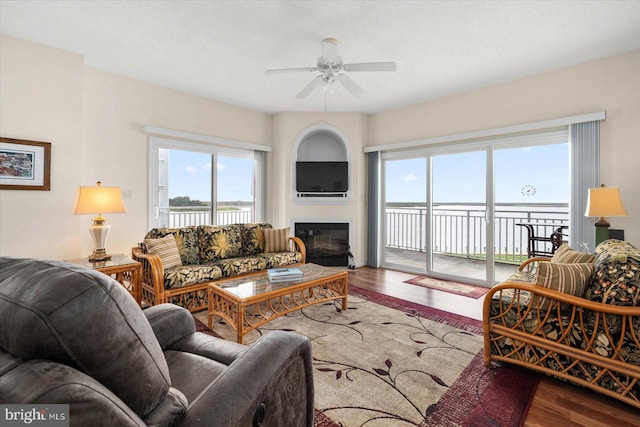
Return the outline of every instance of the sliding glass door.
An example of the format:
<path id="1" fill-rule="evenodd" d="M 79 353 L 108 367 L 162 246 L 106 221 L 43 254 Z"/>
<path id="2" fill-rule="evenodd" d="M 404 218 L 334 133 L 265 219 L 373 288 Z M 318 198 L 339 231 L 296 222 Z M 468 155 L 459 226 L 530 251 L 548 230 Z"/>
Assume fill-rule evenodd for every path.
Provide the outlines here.
<path id="1" fill-rule="evenodd" d="M 487 232 L 489 228 L 487 202 L 487 151 L 483 150 L 458 153 L 435 155 L 431 157 L 432 166 L 431 181 L 432 185 L 430 217 L 431 221 L 431 271 L 437 275 L 464 278 L 485 283 L 488 277 L 487 268 Z"/>
<path id="2" fill-rule="evenodd" d="M 427 227 L 426 203 L 427 197 L 427 157 L 414 157 L 412 158 L 398 158 L 385 161 L 384 174 L 384 211 L 383 216 L 385 225 L 383 258 L 385 264 L 395 266 L 408 271 L 425 272 L 428 254 L 426 237 Z"/>
<path id="3" fill-rule="evenodd" d="M 382 153 L 383 227 L 384 244 L 382 266 L 487 286 L 507 278 L 523 260 L 532 254 L 532 237 L 535 241 L 534 250 L 551 252 L 553 243 L 551 237 L 553 233 L 568 241 L 569 231 L 569 197 L 570 187 L 568 138 L 566 130 L 556 130 L 533 135 L 522 135 L 487 141 L 418 150 L 412 152 Z"/>
<path id="4" fill-rule="evenodd" d="M 494 153 L 494 171 L 495 217 L 494 236 L 496 265 L 494 278 L 498 281 L 506 280 L 512 271 L 510 265 L 519 264 L 529 257 L 538 254 L 550 255 L 553 250 L 552 234 L 568 242 L 569 236 L 569 201 L 570 196 L 569 143 L 540 145 L 526 145 L 495 148 Z"/>

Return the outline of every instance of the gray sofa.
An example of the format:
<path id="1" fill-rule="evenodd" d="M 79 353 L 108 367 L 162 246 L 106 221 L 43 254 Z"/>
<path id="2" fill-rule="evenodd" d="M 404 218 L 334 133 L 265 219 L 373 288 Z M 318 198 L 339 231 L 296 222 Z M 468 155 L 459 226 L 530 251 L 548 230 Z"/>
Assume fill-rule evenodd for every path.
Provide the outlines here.
<path id="1" fill-rule="evenodd" d="M 276 332 L 267 335 L 249 347 L 196 332 L 193 316 L 186 310 L 171 304 L 161 304 L 141 311 L 127 291 L 117 282 L 98 272 L 62 262 L 1 257 L 0 262 L 0 404 L 69 404 L 71 426 L 168 426 L 172 425 L 241 426 L 313 426 L 314 401 L 310 343 L 307 338 L 292 333 Z"/>

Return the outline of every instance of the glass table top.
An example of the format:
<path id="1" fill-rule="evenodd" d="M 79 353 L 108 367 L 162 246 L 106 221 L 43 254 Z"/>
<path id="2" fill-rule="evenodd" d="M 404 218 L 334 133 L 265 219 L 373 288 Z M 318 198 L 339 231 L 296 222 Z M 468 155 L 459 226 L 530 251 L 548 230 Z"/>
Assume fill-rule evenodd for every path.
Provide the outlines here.
<path id="1" fill-rule="evenodd" d="M 116 267 L 133 264 L 137 262 L 122 254 L 112 254 L 112 258 L 109 260 L 92 262 L 88 260 L 88 257 L 76 259 L 68 260 L 64 261 L 74 264 L 93 269 L 96 269 L 112 267 Z"/>
<path id="2" fill-rule="evenodd" d="M 306 264 L 294 267 L 302 271 L 303 277 L 300 279 L 282 282 L 271 282 L 266 272 L 259 274 L 233 279 L 213 283 L 213 285 L 221 288 L 239 298 L 243 299 L 278 290 L 302 283 L 331 276 L 342 272 L 345 270 L 336 268 L 326 267 L 314 264 Z"/>

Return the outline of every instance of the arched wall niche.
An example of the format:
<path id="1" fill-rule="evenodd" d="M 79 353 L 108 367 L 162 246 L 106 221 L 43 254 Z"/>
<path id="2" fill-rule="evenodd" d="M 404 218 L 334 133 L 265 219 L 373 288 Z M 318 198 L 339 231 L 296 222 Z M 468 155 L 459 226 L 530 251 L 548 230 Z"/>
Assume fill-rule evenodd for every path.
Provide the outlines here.
<path id="1" fill-rule="evenodd" d="M 320 198 L 329 203 L 333 199 L 345 200 L 351 198 L 351 184 L 352 178 L 351 158 L 348 141 L 346 137 L 339 129 L 324 122 L 322 122 L 304 129 L 299 135 L 293 148 L 292 181 L 292 191 L 295 199 L 305 198 L 307 200 L 315 198 Z M 296 192 L 296 164 L 298 161 L 313 162 L 348 162 L 348 192 L 340 194 L 304 194 Z"/>
<path id="2" fill-rule="evenodd" d="M 346 147 L 342 139 L 334 133 L 326 130 L 317 130 L 304 137 L 298 146 L 297 157 L 297 161 L 347 161 Z"/>

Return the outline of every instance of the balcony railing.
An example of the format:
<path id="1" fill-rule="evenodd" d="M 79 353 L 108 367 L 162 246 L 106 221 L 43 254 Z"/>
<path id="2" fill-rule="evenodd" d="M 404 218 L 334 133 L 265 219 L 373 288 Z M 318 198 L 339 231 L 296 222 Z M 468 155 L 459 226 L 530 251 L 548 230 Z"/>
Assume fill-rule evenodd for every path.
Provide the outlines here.
<path id="1" fill-rule="evenodd" d="M 518 263 L 527 257 L 528 234 L 526 228 L 516 225 L 520 223 L 534 224 L 536 236 L 549 236 L 560 226 L 567 226 L 569 221 L 568 204 L 520 204 L 496 204 L 494 231 L 494 256 L 496 261 Z M 476 259 L 485 259 L 487 251 L 487 225 L 485 219 L 486 208 L 483 204 L 446 203 L 433 206 L 433 253 L 456 255 Z M 428 239 L 426 233 L 427 209 L 422 207 L 394 206 L 390 205 L 385 208 L 386 232 L 385 247 L 422 252 L 427 250 Z M 169 227 L 180 227 L 212 224 L 210 209 L 189 207 L 179 208 L 171 207 L 169 214 Z M 239 210 L 217 210 L 216 225 L 253 222 L 253 211 L 247 208 Z"/>
<path id="2" fill-rule="evenodd" d="M 208 207 L 199 208 L 195 207 L 171 207 L 169 210 L 169 227 L 173 228 L 177 227 L 181 227 L 214 224 L 211 220 L 211 209 Z M 219 209 L 216 214 L 216 219 L 215 224 L 220 225 L 239 223 L 252 223 L 254 217 L 252 209 L 235 209 L 231 210 Z"/>
<path id="3" fill-rule="evenodd" d="M 496 204 L 494 227 L 494 254 L 496 261 L 519 263 L 527 257 L 528 236 L 526 228 L 516 224 L 524 223 L 533 224 L 536 236 L 548 237 L 560 226 L 568 226 L 569 216 L 567 204 L 514 204 Z M 447 203 L 434 206 L 432 228 L 432 247 L 434 253 L 450 254 L 477 259 L 486 259 L 487 247 L 487 229 L 485 204 L 476 203 Z M 390 205 L 385 208 L 386 232 L 385 247 L 423 252 L 427 250 L 427 209 L 423 207 L 394 206 Z M 551 244 L 540 242 L 539 244 Z"/>

